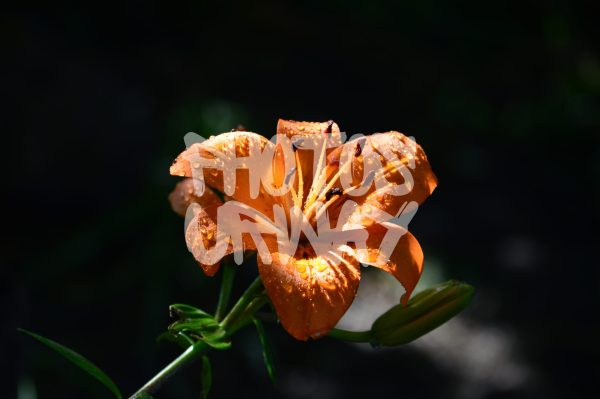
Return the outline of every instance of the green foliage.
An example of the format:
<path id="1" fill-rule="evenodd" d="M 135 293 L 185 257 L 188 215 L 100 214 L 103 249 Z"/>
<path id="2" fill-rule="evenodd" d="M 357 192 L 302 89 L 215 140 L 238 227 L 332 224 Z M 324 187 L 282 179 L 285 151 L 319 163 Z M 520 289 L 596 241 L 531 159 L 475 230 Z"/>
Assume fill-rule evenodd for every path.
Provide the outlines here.
<path id="1" fill-rule="evenodd" d="M 192 319 L 211 318 L 213 316 L 202 310 L 186 304 L 174 304 L 169 307 L 169 311 L 172 317 L 178 317 L 181 319 Z"/>
<path id="2" fill-rule="evenodd" d="M 276 384 L 276 377 L 275 373 L 274 364 L 273 353 L 271 347 L 267 338 L 265 330 L 263 325 L 261 321 L 256 318 L 251 318 L 256 328 L 262 346 L 263 352 L 263 357 L 265 364 L 269 377 L 274 385 Z"/>
<path id="3" fill-rule="evenodd" d="M 113 393 L 114 396 L 118 399 L 122 399 L 122 394 L 114 382 L 104 372 L 91 362 L 76 352 L 58 343 L 49 339 L 24 329 L 20 328 L 17 330 L 31 337 L 52 349 L 56 352 L 70 361 L 78 367 L 86 372 L 100 382 Z"/>
<path id="4" fill-rule="evenodd" d="M 154 397 L 148 393 L 146 392 L 140 392 L 134 396 L 134 399 L 154 399 Z"/>
<path id="5" fill-rule="evenodd" d="M 162 334 L 158 339 L 161 340 L 165 339 L 176 343 L 185 348 L 191 345 L 196 341 L 203 341 L 210 346 L 215 349 L 221 350 L 228 349 L 231 345 L 226 332 L 216 320 L 213 316 L 204 311 L 188 305 L 182 304 L 170 305 L 170 315 L 180 318 L 170 325 L 167 332 Z"/>
<path id="6" fill-rule="evenodd" d="M 212 369 L 210 361 L 207 355 L 202 356 L 202 362 L 201 377 L 202 387 L 201 398 L 206 399 L 210 391 L 212 384 Z"/>
<path id="7" fill-rule="evenodd" d="M 180 346 L 181 348 L 185 349 L 192 345 L 193 345 L 194 341 L 189 337 L 183 333 L 176 333 L 171 331 L 167 331 L 158 336 L 157 342 L 167 341 L 172 342 Z"/>

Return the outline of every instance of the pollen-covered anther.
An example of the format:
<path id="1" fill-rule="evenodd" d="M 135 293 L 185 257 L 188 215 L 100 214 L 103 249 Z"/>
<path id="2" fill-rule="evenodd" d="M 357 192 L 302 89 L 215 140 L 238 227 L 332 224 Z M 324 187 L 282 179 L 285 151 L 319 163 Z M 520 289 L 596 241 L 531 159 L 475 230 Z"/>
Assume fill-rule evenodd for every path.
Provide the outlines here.
<path id="1" fill-rule="evenodd" d="M 318 272 L 322 272 L 328 269 L 329 267 L 330 266 L 326 263 L 322 263 L 318 265 L 317 266 L 316 268 Z"/>
<path id="2" fill-rule="evenodd" d="M 304 273 L 305 272 L 307 268 L 306 264 L 298 262 L 296 266 L 296 270 L 300 273 Z"/>

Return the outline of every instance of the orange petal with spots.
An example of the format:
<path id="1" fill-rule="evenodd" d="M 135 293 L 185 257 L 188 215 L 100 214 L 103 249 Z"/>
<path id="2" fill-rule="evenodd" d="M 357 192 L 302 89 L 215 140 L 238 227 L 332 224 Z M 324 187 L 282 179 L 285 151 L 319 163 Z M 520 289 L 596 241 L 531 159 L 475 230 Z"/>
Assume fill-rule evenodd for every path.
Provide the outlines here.
<path id="1" fill-rule="evenodd" d="M 228 149 L 234 150 L 236 158 L 248 157 L 252 147 L 258 152 L 264 151 L 267 146 L 272 147 L 273 143 L 258 134 L 249 132 L 227 132 L 210 138 L 200 143 L 194 144 L 180 154 L 174 162 L 170 169 L 172 175 L 191 177 L 200 172 L 194 171 L 194 159 L 202 158 L 207 159 L 215 159 L 214 153 L 226 153 Z M 273 214 L 272 205 L 275 202 L 284 204 L 291 199 L 271 196 L 260 185 L 257 197 L 252 199 L 250 188 L 250 179 L 249 170 L 244 168 L 236 169 L 234 193 L 229 197 L 246 204 L 272 218 Z M 225 193 L 225 183 L 222 171 L 215 168 L 203 168 L 203 176 L 206 185 L 220 192 Z"/>
<path id="2" fill-rule="evenodd" d="M 272 167 L 273 179 L 275 187 L 278 188 L 282 186 L 284 182 L 285 176 L 285 163 L 284 152 L 281 144 L 277 144 L 276 146 L 272 163 Z"/>
<path id="3" fill-rule="evenodd" d="M 402 298 L 402 303 L 406 303 L 418 282 L 423 269 L 424 259 L 424 254 L 417 240 L 412 234 L 401 227 L 393 225 L 390 223 L 385 226 L 379 225 L 373 225 L 367 228 L 369 235 L 366 248 L 357 249 L 356 257 L 361 263 L 377 267 L 391 274 L 402 284 L 406 291 Z M 387 254 L 379 251 L 383 240 L 389 239 L 389 236 L 385 238 L 388 228 L 395 230 L 398 234 L 402 234 L 397 243 Z"/>
<path id="4" fill-rule="evenodd" d="M 216 259 L 211 262 L 207 262 L 203 260 L 203 255 L 207 250 L 212 249 L 217 245 L 228 245 L 227 243 L 217 240 L 217 211 L 218 205 L 213 205 L 206 208 L 192 203 L 188 210 L 188 215 L 186 215 L 187 223 L 185 227 L 185 238 L 188 249 L 197 261 L 207 276 L 212 276 L 220 269 L 220 258 Z"/>
<path id="5" fill-rule="evenodd" d="M 192 203 L 188 209 L 186 216 L 185 236 L 187 247 L 201 267 L 207 276 L 213 276 L 219 270 L 221 258 L 233 253 L 233 247 L 223 232 L 219 231 L 217 224 L 217 212 L 219 205 L 212 205 L 203 207 L 196 203 Z M 256 250 L 256 245 L 250 235 L 245 233 L 242 237 L 243 241 L 243 246 L 245 250 Z M 210 250 L 214 250 L 218 246 L 222 249 L 221 256 L 216 255 L 207 261 L 205 257 Z"/>
<path id="6" fill-rule="evenodd" d="M 283 327 L 295 338 L 301 340 L 306 340 L 310 337 L 318 338 L 327 334 L 337 323 L 344 314 L 352 302 L 356 294 L 360 278 L 359 265 L 354 259 L 350 259 L 347 255 L 340 255 L 345 260 L 336 265 L 332 264 L 322 257 L 316 257 L 305 259 L 290 257 L 287 263 L 283 263 L 280 254 L 276 252 L 272 254 L 272 264 L 264 264 L 259 257 L 258 262 L 259 271 L 266 289 L 267 293 L 273 304 Z"/>
<path id="7" fill-rule="evenodd" d="M 203 193 L 200 195 L 196 187 L 194 187 L 194 182 L 192 178 L 186 178 L 178 183 L 170 194 L 169 199 L 173 211 L 181 216 L 185 216 L 188 206 L 192 203 L 196 203 L 205 208 L 212 205 L 218 205 L 222 204 L 221 199 L 209 188 L 205 186 Z"/>
<path id="8" fill-rule="evenodd" d="M 383 176 L 388 183 L 385 187 L 377 188 L 373 177 L 369 190 L 361 196 L 352 196 L 351 191 L 345 196 L 362 206 L 356 211 L 364 214 L 372 205 L 393 216 L 397 216 L 406 203 L 414 202 L 422 204 L 433 191 L 437 185 L 437 179 L 433 172 L 423 149 L 408 137 L 398 132 L 388 132 L 360 138 L 347 143 L 355 155 L 351 170 L 353 178 L 352 183 L 358 185 L 365 179 L 364 172 L 364 165 L 365 151 L 354 150 L 356 143 L 361 140 L 366 140 L 381 163 L 382 169 L 377 172 L 377 176 Z M 328 156 L 328 175 L 333 176 L 339 168 L 341 154 L 342 150 L 341 146 Z M 392 190 L 399 190 L 398 186 L 404 187 L 407 192 L 397 196 Z M 335 187 L 341 188 L 341 182 L 337 181 Z M 410 175 L 409 179 L 404 178 L 406 174 Z M 394 162 L 389 160 L 396 156 Z M 385 152 L 389 157 L 384 156 Z"/>
<path id="9" fill-rule="evenodd" d="M 369 194 L 367 201 L 371 201 L 376 205 L 381 202 L 380 208 L 393 215 L 406 202 L 415 201 L 419 204 L 423 203 L 431 194 L 437 186 L 437 179 L 432 170 L 426 155 L 422 147 L 410 138 L 399 132 L 392 131 L 387 133 L 374 134 L 368 138 L 372 147 L 377 152 L 381 154 L 386 150 L 397 157 L 396 165 L 388 161 L 385 156 L 380 156 L 384 170 L 384 176 L 386 180 L 394 185 L 402 185 L 406 182 L 404 177 L 397 168 L 405 168 L 409 171 L 413 181 L 412 188 L 408 194 L 395 197 L 396 201 L 383 202 L 378 197 L 389 192 L 389 186 L 381 192 L 375 191 Z"/>

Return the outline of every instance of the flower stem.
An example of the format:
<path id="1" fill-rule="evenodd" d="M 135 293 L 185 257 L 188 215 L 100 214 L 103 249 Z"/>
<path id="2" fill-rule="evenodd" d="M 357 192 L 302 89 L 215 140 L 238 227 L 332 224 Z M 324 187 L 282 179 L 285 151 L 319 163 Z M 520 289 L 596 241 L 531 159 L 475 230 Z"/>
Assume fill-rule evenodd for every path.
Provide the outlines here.
<path id="1" fill-rule="evenodd" d="M 157 374 L 129 398 L 134 399 L 139 397 L 144 393 L 148 393 L 153 392 L 159 388 L 162 384 L 176 372 L 198 358 L 208 350 L 209 346 L 202 341 L 198 341 L 187 349 L 178 357 Z"/>
<path id="2" fill-rule="evenodd" d="M 327 336 L 338 339 L 346 341 L 355 342 L 369 342 L 372 340 L 371 331 L 351 331 L 333 328 L 327 335 Z"/>
<path id="3" fill-rule="evenodd" d="M 267 296 L 263 292 L 263 286 L 261 278 L 257 277 L 244 293 L 221 323 L 222 328 L 226 330 L 229 336 L 250 321 L 255 312 L 261 308 L 268 300 Z M 129 399 L 141 397 L 143 393 L 151 393 L 158 389 L 167 379 L 180 369 L 196 360 L 206 353 L 210 348 L 204 341 L 197 341 L 156 375 L 135 393 Z M 219 304 L 221 309 L 226 308 L 226 298 L 222 302 L 220 297 Z M 224 280 L 232 280 L 233 273 L 226 278 L 224 272 Z M 224 281 L 222 287 L 232 284 Z"/>
<path id="4" fill-rule="evenodd" d="M 221 325 L 227 331 L 233 324 L 237 322 L 239 318 L 246 309 L 248 305 L 256 296 L 259 291 L 263 289 L 263 284 L 261 279 L 259 275 L 253 282 L 239 299 L 226 317 L 222 320 Z"/>
<path id="5" fill-rule="evenodd" d="M 230 298 L 235 274 L 235 266 L 231 263 L 226 263 L 223 268 L 222 282 L 217 306 L 215 314 L 215 320 L 218 321 L 222 320 L 226 313 Z"/>
<path id="6" fill-rule="evenodd" d="M 231 335 L 244 326 L 251 322 L 252 318 L 258 310 L 264 306 L 269 300 L 265 292 L 263 292 L 255 297 L 247 306 L 245 310 L 241 314 L 236 322 L 231 324 L 229 328 L 228 334 Z"/>

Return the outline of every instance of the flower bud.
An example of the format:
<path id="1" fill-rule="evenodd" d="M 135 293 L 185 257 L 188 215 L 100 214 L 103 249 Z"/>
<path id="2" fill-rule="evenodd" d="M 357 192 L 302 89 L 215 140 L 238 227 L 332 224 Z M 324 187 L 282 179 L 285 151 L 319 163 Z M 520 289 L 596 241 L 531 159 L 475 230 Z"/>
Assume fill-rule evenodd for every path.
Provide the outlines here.
<path id="1" fill-rule="evenodd" d="M 435 329 L 462 311 L 471 301 L 474 291 L 473 287 L 465 283 L 452 280 L 425 290 L 416 295 L 405 305 L 400 304 L 393 307 L 378 318 L 374 323 L 371 330 L 375 345 L 388 346 L 396 346 L 408 343 Z"/>

